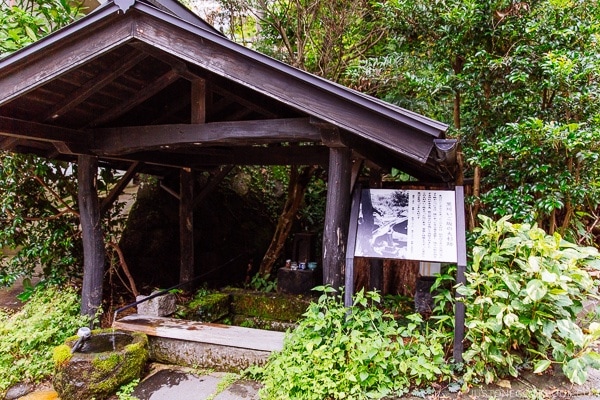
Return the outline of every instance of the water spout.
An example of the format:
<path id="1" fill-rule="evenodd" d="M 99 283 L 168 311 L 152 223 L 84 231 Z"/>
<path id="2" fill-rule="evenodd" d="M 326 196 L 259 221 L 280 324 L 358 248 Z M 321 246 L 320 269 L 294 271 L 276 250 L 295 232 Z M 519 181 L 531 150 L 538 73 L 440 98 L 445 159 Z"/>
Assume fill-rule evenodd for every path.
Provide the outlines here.
<path id="1" fill-rule="evenodd" d="M 71 354 L 72 354 L 78 351 L 83 345 L 85 341 L 91 337 L 91 332 L 90 328 L 86 327 L 80 327 L 77 332 L 77 336 L 79 337 L 73 346 L 71 350 Z"/>

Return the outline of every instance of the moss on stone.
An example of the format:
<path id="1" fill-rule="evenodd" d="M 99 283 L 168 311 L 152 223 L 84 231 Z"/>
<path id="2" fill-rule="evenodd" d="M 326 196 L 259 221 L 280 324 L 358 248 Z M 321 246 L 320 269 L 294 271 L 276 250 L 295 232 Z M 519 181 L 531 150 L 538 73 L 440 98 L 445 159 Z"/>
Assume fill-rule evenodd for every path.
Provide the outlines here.
<path id="1" fill-rule="evenodd" d="M 61 365 L 70 360 L 72 356 L 71 352 L 71 348 L 65 344 L 58 346 L 54 348 L 53 353 L 53 360 L 55 365 Z"/>
<path id="2" fill-rule="evenodd" d="M 281 294 L 254 292 L 231 291 L 232 301 L 232 312 L 236 315 L 240 315 L 264 319 L 291 322 L 295 322 L 299 320 L 306 311 L 311 299 L 306 297 Z"/>
<path id="3" fill-rule="evenodd" d="M 289 330 L 293 330 L 296 326 L 296 324 L 292 322 L 280 321 L 254 317 L 250 317 L 241 315 L 235 315 L 232 320 L 232 325 L 251 328 L 267 330 L 285 332 Z"/>
<path id="4" fill-rule="evenodd" d="M 227 316 L 230 312 L 230 306 L 231 300 L 229 294 L 225 293 L 210 293 L 208 294 L 204 294 L 195 298 L 184 307 L 183 318 L 193 320 L 208 322 L 212 322 L 217 321 Z"/>
<path id="5" fill-rule="evenodd" d="M 115 393 L 120 386 L 140 377 L 148 358 L 148 340 L 146 335 L 141 333 L 129 333 L 133 338 L 132 343 L 125 346 L 119 350 L 87 354 L 83 353 L 75 353 L 72 358 L 61 364 L 55 364 L 55 372 L 53 383 L 62 400 L 76 400 L 86 398 L 104 399 Z M 94 331 L 92 335 L 113 334 L 113 330 Z M 70 351 L 70 347 L 65 344 L 66 348 Z"/>

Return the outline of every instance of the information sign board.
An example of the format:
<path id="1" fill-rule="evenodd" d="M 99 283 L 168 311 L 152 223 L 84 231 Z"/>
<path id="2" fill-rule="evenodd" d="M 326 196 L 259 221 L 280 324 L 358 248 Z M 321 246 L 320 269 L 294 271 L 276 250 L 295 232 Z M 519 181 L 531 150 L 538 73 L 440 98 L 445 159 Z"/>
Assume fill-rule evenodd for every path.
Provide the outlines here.
<path id="1" fill-rule="evenodd" d="M 357 224 L 354 256 L 374 258 L 405 259 L 427 261 L 457 263 L 457 250 L 456 203 L 454 191 L 440 190 L 403 190 L 381 189 L 364 189 L 361 194 Z"/>

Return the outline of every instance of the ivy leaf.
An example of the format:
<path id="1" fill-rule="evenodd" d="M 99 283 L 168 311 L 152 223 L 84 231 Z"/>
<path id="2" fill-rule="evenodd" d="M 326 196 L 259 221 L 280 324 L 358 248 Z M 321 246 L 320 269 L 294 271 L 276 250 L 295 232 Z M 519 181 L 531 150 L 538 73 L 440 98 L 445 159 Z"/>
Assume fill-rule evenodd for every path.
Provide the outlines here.
<path id="1" fill-rule="evenodd" d="M 527 295 L 531 300 L 535 302 L 539 301 L 546 295 L 547 291 L 546 287 L 542 281 L 537 279 L 533 279 L 527 283 L 526 290 Z"/>
<path id="2" fill-rule="evenodd" d="M 543 271 L 541 275 L 542 281 L 548 283 L 555 283 L 558 279 L 557 275 L 548 271 Z"/>
<path id="3" fill-rule="evenodd" d="M 505 284 L 510 291 L 514 294 L 518 294 L 521 288 L 521 287 L 517 279 L 515 279 L 512 275 L 506 274 L 502 274 L 502 277 Z"/>
<path id="4" fill-rule="evenodd" d="M 534 369 L 533 373 L 538 374 L 542 373 L 543 372 L 551 365 L 551 361 L 549 360 L 544 359 L 539 361 L 534 364 Z"/>
<path id="5" fill-rule="evenodd" d="M 566 319 L 562 319 L 557 322 L 557 326 L 562 337 L 571 341 L 577 346 L 584 346 L 585 337 L 580 327 L 573 322 Z"/>
<path id="6" fill-rule="evenodd" d="M 538 273 L 540 270 L 540 262 L 539 258 L 534 256 L 530 256 L 527 263 L 529 267 L 529 270 L 534 273 Z"/>
<path id="7" fill-rule="evenodd" d="M 590 367 L 596 369 L 600 369 L 600 354 L 598 354 L 598 353 L 593 351 L 588 353 L 584 356 L 587 363 Z"/>
<path id="8" fill-rule="evenodd" d="M 587 379 L 587 363 L 581 358 L 573 358 L 568 363 L 563 366 L 563 372 L 568 379 L 572 382 L 580 385 L 584 384 Z"/>

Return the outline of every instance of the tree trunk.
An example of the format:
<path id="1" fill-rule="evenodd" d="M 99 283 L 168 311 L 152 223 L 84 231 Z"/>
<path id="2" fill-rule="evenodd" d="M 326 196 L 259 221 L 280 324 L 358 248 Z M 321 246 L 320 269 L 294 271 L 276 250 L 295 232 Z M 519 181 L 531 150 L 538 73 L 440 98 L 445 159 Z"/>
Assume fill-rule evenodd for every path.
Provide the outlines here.
<path id="1" fill-rule="evenodd" d="M 259 274 L 264 277 L 272 272 L 275 263 L 280 256 L 286 241 L 289 235 L 296 215 L 303 201 L 306 190 L 309 183 L 316 170 L 316 166 L 306 166 L 299 172 L 296 166 L 291 166 L 287 200 L 278 221 L 276 229 L 269 247 L 262 260 L 259 270 Z"/>

